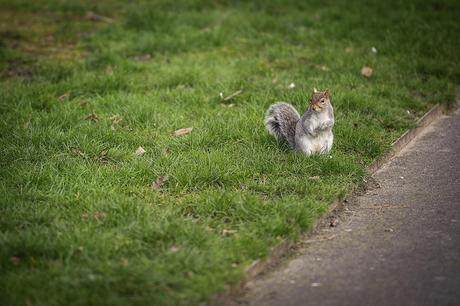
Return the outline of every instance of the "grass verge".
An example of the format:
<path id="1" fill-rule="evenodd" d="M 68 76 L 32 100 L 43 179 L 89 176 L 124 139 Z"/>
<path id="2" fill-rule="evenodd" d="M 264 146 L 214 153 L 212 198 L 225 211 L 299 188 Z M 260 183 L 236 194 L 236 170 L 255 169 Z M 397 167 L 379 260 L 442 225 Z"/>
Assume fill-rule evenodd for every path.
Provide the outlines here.
<path id="1" fill-rule="evenodd" d="M 6 305 L 102 305 L 199 305 L 228 283 L 237 282 L 248 263 L 267 254 L 269 248 L 286 239 L 295 239 L 336 197 L 342 197 L 363 178 L 365 167 L 385 152 L 391 143 L 434 103 L 452 101 L 460 76 L 459 5 L 454 1 L 361 2 L 357 1 L 252 1 L 175 1 L 139 1 L 129 4 L 122 1 L 12 1 L 0 0 L 0 67 L 1 71 L 0 172 L 0 301 Z M 292 152 L 268 136 L 263 127 L 263 115 L 269 104 L 280 100 L 289 101 L 303 112 L 312 87 L 331 88 L 336 115 L 335 145 L 331 156 L 306 157 Z M 374 73 L 369 79 L 359 73 L 362 66 L 372 66 Z M 174 138 L 175 130 L 193 126 L 193 132 Z M 167 175 L 169 179 L 158 189 L 152 189 L 150 184 Z M 242 93 L 225 102 L 219 95 L 228 96 L 241 89 Z M 142 157 L 134 153 L 140 145 L 147 151 Z"/>

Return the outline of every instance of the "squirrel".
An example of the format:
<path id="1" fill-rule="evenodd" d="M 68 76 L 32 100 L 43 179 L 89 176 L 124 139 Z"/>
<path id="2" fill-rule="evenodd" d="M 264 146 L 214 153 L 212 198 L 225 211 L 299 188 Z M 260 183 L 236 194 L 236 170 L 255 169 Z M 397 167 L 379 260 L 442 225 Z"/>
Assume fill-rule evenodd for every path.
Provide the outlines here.
<path id="1" fill-rule="evenodd" d="M 327 88 L 325 91 L 319 91 L 314 88 L 308 108 L 301 118 L 299 114 L 293 106 L 284 102 L 279 102 L 271 105 L 266 113 L 265 120 L 265 126 L 269 134 L 273 135 L 278 140 L 286 140 L 292 149 L 302 152 L 308 156 L 315 153 L 322 154 L 327 154 L 331 151 L 333 143 L 333 136 L 332 129 L 335 122 L 330 92 Z"/>

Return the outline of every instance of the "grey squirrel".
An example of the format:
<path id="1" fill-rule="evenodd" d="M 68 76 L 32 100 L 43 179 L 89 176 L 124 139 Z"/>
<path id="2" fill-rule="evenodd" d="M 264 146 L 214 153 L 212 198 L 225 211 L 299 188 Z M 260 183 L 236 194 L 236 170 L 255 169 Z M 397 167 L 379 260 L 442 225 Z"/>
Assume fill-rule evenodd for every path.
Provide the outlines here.
<path id="1" fill-rule="evenodd" d="M 289 144 L 291 148 L 302 152 L 307 155 L 316 154 L 328 154 L 332 148 L 333 142 L 333 136 L 332 129 L 335 123 L 333 109 L 331 102 L 331 96 L 328 89 L 324 91 L 319 91 L 315 88 L 313 91 L 308 109 L 301 117 L 294 107 L 288 103 L 282 102 L 277 103 L 270 106 L 266 113 L 265 120 L 265 127 L 269 133 L 279 140 L 286 140 Z"/>

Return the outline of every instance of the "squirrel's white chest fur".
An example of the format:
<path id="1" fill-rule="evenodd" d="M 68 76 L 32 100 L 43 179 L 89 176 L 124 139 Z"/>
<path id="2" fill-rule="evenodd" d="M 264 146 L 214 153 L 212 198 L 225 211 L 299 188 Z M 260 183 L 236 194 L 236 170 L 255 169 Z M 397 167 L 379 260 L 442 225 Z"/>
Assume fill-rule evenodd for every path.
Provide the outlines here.
<path id="1" fill-rule="evenodd" d="M 333 136 L 332 129 L 328 128 L 329 129 L 319 130 L 318 127 L 327 120 L 329 119 L 326 112 L 323 112 L 313 117 L 306 123 L 310 125 L 310 130 L 317 131 L 316 135 L 304 133 L 299 137 L 296 138 L 296 148 L 304 153 L 308 155 L 315 154 L 322 154 L 329 153 L 332 148 L 333 140 Z M 296 128 L 302 129 L 301 124 Z"/>
<path id="2" fill-rule="evenodd" d="M 308 155 L 315 154 L 321 154 L 328 153 L 332 148 L 333 139 L 333 135 L 332 131 L 328 130 L 323 132 L 318 133 L 315 137 L 308 134 L 306 134 L 298 138 L 296 144 L 298 149 L 304 153 Z"/>

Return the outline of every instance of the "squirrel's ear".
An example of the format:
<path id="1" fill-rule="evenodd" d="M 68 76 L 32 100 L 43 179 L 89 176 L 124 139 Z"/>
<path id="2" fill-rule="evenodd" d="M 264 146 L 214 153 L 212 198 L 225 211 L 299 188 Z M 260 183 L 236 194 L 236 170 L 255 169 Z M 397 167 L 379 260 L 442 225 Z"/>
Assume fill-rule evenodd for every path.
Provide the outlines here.
<path id="1" fill-rule="evenodd" d="M 326 89 L 324 92 L 324 94 L 326 97 L 330 97 L 330 93 L 329 89 Z"/>
<path id="2" fill-rule="evenodd" d="M 313 88 L 313 93 L 317 93 L 319 91 L 315 88 Z"/>

